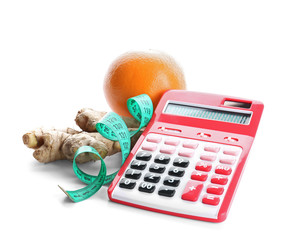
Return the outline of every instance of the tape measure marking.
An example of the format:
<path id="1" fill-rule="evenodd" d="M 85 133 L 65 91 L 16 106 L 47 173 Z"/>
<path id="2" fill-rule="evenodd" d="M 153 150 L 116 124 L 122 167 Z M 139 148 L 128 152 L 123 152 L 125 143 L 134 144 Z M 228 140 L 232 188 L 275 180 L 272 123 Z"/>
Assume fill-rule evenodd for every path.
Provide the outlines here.
<path id="1" fill-rule="evenodd" d="M 97 131 L 104 137 L 113 141 L 119 141 L 121 149 L 122 157 L 121 167 L 130 153 L 131 142 L 130 138 L 133 136 L 149 123 L 153 113 L 153 105 L 151 100 L 149 96 L 144 94 L 138 96 L 128 99 L 127 104 L 128 109 L 131 114 L 134 118 L 140 122 L 139 128 L 135 131 L 129 131 L 125 123 L 120 116 L 115 113 L 111 112 L 105 115 L 101 120 L 96 126 Z M 74 156 L 73 163 L 73 168 L 74 172 L 79 179 L 83 182 L 89 185 L 78 190 L 72 191 L 67 191 L 59 186 L 62 191 L 74 202 L 79 202 L 84 200 L 90 197 L 96 193 L 103 185 L 108 183 L 112 181 L 119 171 L 117 171 L 107 176 L 107 171 L 106 166 L 104 161 L 100 155 L 93 147 L 89 146 L 81 146 L 76 152 Z M 91 175 L 84 172 L 77 166 L 76 159 L 81 153 L 91 153 L 97 155 L 100 159 L 101 165 L 98 176 Z"/>

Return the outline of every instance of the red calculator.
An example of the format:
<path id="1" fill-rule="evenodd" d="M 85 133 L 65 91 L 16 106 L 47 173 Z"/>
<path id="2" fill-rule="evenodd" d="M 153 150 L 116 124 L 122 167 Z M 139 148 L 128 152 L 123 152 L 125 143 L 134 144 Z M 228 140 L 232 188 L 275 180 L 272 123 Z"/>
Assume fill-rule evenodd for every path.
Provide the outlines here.
<path id="1" fill-rule="evenodd" d="M 108 189 L 108 195 L 112 201 L 147 210 L 188 218 L 214 222 L 220 222 L 226 219 L 232 201 L 245 165 L 246 160 L 253 142 L 263 110 L 263 104 L 257 101 L 219 95 L 179 90 L 170 90 L 163 95 L 148 125 Z"/>

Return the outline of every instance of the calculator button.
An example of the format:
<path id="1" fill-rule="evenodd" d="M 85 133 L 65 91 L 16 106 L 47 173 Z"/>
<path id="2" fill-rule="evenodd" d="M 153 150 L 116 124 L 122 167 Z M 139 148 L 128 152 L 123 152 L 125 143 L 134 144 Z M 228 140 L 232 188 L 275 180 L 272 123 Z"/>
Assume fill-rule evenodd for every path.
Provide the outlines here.
<path id="1" fill-rule="evenodd" d="M 183 200 L 192 201 L 194 202 L 197 201 L 203 187 L 203 184 L 199 182 L 191 180 L 189 180 L 183 192 L 182 197 Z"/>
<path id="2" fill-rule="evenodd" d="M 208 162 L 204 162 L 200 161 L 196 163 L 195 169 L 201 171 L 209 172 L 210 171 L 212 167 L 211 163 Z"/>
<path id="3" fill-rule="evenodd" d="M 150 172 L 161 173 L 163 173 L 165 171 L 165 167 L 162 165 L 153 163 L 153 165 L 152 163 L 149 169 Z"/>
<path id="4" fill-rule="evenodd" d="M 181 142 L 177 139 L 167 139 L 163 142 L 167 145 L 169 145 L 176 146 Z"/>
<path id="5" fill-rule="evenodd" d="M 141 161 L 133 160 L 130 166 L 132 169 L 143 170 L 146 168 L 147 164 L 145 162 Z"/>
<path id="6" fill-rule="evenodd" d="M 236 142 L 240 141 L 236 138 L 230 137 L 225 137 L 225 139 L 224 137 L 225 141 L 232 142 Z"/>
<path id="7" fill-rule="evenodd" d="M 215 153 L 219 152 L 220 148 L 221 147 L 207 146 L 203 148 L 205 149 L 203 150 L 210 152 L 214 152 Z"/>
<path id="8" fill-rule="evenodd" d="M 211 134 L 205 133 L 198 133 L 197 135 L 203 138 L 207 138 L 211 137 Z"/>
<path id="9" fill-rule="evenodd" d="M 239 152 L 235 150 L 225 150 L 222 152 L 226 155 L 229 155 L 236 156 L 240 153 Z"/>
<path id="10" fill-rule="evenodd" d="M 170 160 L 170 157 L 167 155 L 163 154 L 159 154 L 155 157 L 154 162 L 164 164 L 168 164 Z"/>
<path id="11" fill-rule="evenodd" d="M 179 156 L 186 157 L 190 158 L 193 157 L 194 153 L 194 151 L 190 149 L 188 149 L 184 148 L 180 150 L 178 154 Z"/>
<path id="12" fill-rule="evenodd" d="M 160 152 L 162 153 L 169 154 L 173 154 L 175 152 L 176 148 L 172 146 L 163 146 L 160 148 Z"/>
<path id="13" fill-rule="evenodd" d="M 182 145 L 184 148 L 188 148 L 195 149 L 197 148 L 199 144 L 196 142 L 191 141 L 187 140 L 188 141 L 184 141 Z"/>
<path id="14" fill-rule="evenodd" d="M 219 197 L 206 194 L 206 195 L 203 196 L 202 202 L 205 204 L 211 205 L 215 205 L 215 206 L 219 204 L 220 200 L 220 198 Z"/>
<path id="15" fill-rule="evenodd" d="M 173 197 L 175 193 L 175 190 L 174 189 L 163 186 L 162 185 L 159 189 L 158 194 L 162 196 L 171 197 Z"/>
<path id="16" fill-rule="evenodd" d="M 178 157 L 174 159 L 173 165 L 176 166 L 186 168 L 189 164 L 189 160 L 179 157 Z"/>
<path id="17" fill-rule="evenodd" d="M 144 181 L 149 182 L 157 183 L 159 182 L 161 177 L 159 175 L 152 173 L 146 173 L 145 178 L 144 176 Z"/>
<path id="18" fill-rule="evenodd" d="M 200 157 L 201 160 L 210 161 L 215 161 L 216 159 L 216 155 L 210 155 L 202 154 Z"/>
<path id="19" fill-rule="evenodd" d="M 133 189 L 135 187 L 136 183 L 137 182 L 130 180 L 132 179 L 127 179 L 123 178 L 120 182 L 119 187 L 129 189 Z"/>
<path id="20" fill-rule="evenodd" d="M 150 135 L 147 137 L 147 141 L 149 142 L 156 143 L 160 143 L 162 139 L 162 137 L 157 135 Z"/>
<path id="21" fill-rule="evenodd" d="M 141 176 L 141 172 L 137 170 L 128 169 L 125 174 L 126 179 L 127 178 L 134 179 L 139 179 Z"/>
<path id="22" fill-rule="evenodd" d="M 232 171 L 231 167 L 230 167 L 226 165 L 218 165 L 215 170 L 215 173 L 225 175 L 230 175 Z"/>
<path id="23" fill-rule="evenodd" d="M 219 162 L 225 164 L 233 165 L 235 163 L 236 159 L 237 158 L 220 158 Z"/>
<path id="24" fill-rule="evenodd" d="M 223 187 L 211 184 L 209 186 L 208 184 L 207 191 L 206 189 L 207 193 L 218 195 L 222 195 L 224 191 L 224 188 Z"/>
<path id="25" fill-rule="evenodd" d="M 144 151 L 140 151 L 142 152 L 138 152 L 136 156 L 136 159 L 145 161 L 149 161 L 151 159 L 152 155 L 151 153 Z"/>
<path id="26" fill-rule="evenodd" d="M 139 186 L 138 190 L 142 192 L 145 192 L 150 193 L 154 192 L 155 188 L 155 187 L 156 186 L 151 183 L 146 182 L 142 182 Z"/>
<path id="27" fill-rule="evenodd" d="M 179 185 L 180 181 L 179 179 L 173 177 L 167 176 L 164 181 L 163 184 L 166 185 L 176 187 Z"/>
<path id="28" fill-rule="evenodd" d="M 157 148 L 157 144 L 151 143 L 143 143 L 142 148 L 141 146 L 142 150 L 152 151 L 155 151 Z"/>
<path id="29" fill-rule="evenodd" d="M 169 170 L 168 174 L 172 176 L 182 177 L 184 175 L 185 171 L 179 168 L 175 167 L 171 167 Z"/>
<path id="30" fill-rule="evenodd" d="M 211 183 L 223 185 L 226 185 L 228 181 L 228 178 L 224 176 L 220 175 L 213 175 L 211 179 Z"/>
<path id="31" fill-rule="evenodd" d="M 194 180 L 202 181 L 206 181 L 208 176 L 207 173 L 197 171 L 193 171 L 191 175 L 191 179 Z"/>

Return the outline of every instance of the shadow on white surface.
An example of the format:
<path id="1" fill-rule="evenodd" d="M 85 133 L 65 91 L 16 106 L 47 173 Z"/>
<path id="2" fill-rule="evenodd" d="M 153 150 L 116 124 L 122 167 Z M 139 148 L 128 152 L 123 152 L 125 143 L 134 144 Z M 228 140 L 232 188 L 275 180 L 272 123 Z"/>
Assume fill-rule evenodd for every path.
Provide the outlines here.
<path id="1" fill-rule="evenodd" d="M 51 179 L 51 183 L 52 185 L 58 182 L 57 185 L 59 185 L 66 190 L 76 190 L 82 188 L 86 186 L 86 184 L 81 182 L 74 173 L 72 165 L 72 161 L 66 160 L 59 160 L 54 162 L 44 164 L 36 161 L 32 161 L 30 165 L 31 171 L 33 171 L 37 178 L 47 178 Z M 116 154 L 105 158 L 104 160 L 106 164 L 107 168 L 107 174 L 110 174 L 114 172 L 119 170 L 121 165 L 121 153 Z M 92 175 L 98 175 L 100 167 L 100 161 L 83 163 L 84 164 L 78 164 L 79 168 L 85 172 Z M 108 201 L 107 190 L 110 184 L 106 184 L 91 198 L 98 198 L 102 200 Z M 64 195 L 63 204 L 75 204 L 67 197 Z"/>

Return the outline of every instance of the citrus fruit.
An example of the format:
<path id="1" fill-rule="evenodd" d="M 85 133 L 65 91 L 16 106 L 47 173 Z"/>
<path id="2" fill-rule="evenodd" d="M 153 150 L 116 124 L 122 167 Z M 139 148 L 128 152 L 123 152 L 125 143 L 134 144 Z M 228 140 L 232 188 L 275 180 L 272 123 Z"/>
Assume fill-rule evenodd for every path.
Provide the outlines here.
<path id="1" fill-rule="evenodd" d="M 186 85 L 183 72 L 181 68 L 172 57 L 164 53 L 152 51 L 146 52 L 128 52 L 120 56 L 112 63 L 104 80 L 104 92 L 107 102 L 113 111 L 122 116 L 130 116 L 126 103 L 127 99 L 141 94 L 145 94 L 149 95 L 153 103 L 154 110 L 157 105 L 162 95 L 166 90 L 175 89 L 185 89 Z"/>

